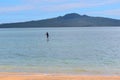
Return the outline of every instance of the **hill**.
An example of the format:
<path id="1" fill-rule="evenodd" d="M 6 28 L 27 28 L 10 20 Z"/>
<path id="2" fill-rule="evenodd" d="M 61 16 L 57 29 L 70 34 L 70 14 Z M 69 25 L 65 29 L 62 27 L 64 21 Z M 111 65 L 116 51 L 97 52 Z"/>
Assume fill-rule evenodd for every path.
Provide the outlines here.
<path id="1" fill-rule="evenodd" d="M 95 17 L 84 15 L 80 15 L 76 13 L 69 13 L 71 14 L 66 14 L 66 15 L 53 18 L 41 20 L 32 21 L 24 22 L 12 23 L 4 24 L 0 24 L 0 28 L 20 28 L 35 27 L 83 27 L 98 26 L 120 26 L 120 20 L 108 18 L 100 17 Z"/>

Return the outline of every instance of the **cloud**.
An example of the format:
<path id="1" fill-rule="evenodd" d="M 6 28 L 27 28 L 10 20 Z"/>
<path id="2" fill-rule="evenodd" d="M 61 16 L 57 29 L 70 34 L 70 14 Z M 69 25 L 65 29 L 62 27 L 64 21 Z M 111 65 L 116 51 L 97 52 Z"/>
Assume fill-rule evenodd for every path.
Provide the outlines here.
<path id="1" fill-rule="evenodd" d="M 19 6 L 15 6 L 5 7 L 0 7 L 0 13 L 11 12 L 15 12 L 28 10 L 32 10 L 33 8 L 33 6 L 27 5 L 23 5 Z"/>
<path id="2" fill-rule="evenodd" d="M 91 12 L 91 14 L 99 14 L 100 16 L 100 14 L 104 15 L 115 16 L 120 16 L 119 12 L 120 14 L 120 9 L 113 9 L 111 10 L 107 10 L 94 12 Z"/>
<path id="3" fill-rule="evenodd" d="M 61 11 L 68 10 L 77 8 L 81 9 L 79 8 L 90 8 L 104 6 L 110 5 L 120 2 L 120 0 L 106 0 L 102 1 L 98 0 L 100 1 L 96 0 L 91 1 L 85 0 L 83 1 L 79 1 L 69 2 L 69 1 L 63 4 L 64 3 L 60 4 L 55 5 L 57 4 L 51 5 L 40 6 L 43 7 L 41 9 L 45 11 L 60 11 L 63 10 Z M 57 0 L 53 0 L 55 1 Z M 68 0 L 66 0 L 66 1 L 67 1 Z"/>
<path id="4" fill-rule="evenodd" d="M 17 11 L 16 12 L 20 11 L 29 10 L 33 10 L 44 11 L 51 12 L 64 11 L 74 9 L 90 8 L 92 8 L 97 7 L 110 5 L 115 4 L 119 2 L 120 2 L 120 0 L 102 0 L 104 1 L 100 0 L 91 0 L 93 1 L 89 0 L 70 0 L 72 1 L 68 0 L 19 0 L 24 3 L 20 4 L 22 5 L 17 6 L 1 7 L 0 8 L 0 13 L 3 12 L 13 12 Z"/>
<path id="5" fill-rule="evenodd" d="M 63 4 L 55 5 L 43 6 L 41 9 L 45 11 L 60 11 L 63 10 L 61 11 L 65 10 L 77 8 L 80 7 L 78 8 L 83 7 L 84 7 L 84 4 L 76 3 L 66 3 L 68 4 Z"/>
<path id="6" fill-rule="evenodd" d="M 30 4 L 34 4 L 45 3 L 43 4 L 48 3 L 56 3 L 67 2 L 65 1 L 69 2 L 69 0 L 22 0 L 22 1 L 27 3 Z"/>

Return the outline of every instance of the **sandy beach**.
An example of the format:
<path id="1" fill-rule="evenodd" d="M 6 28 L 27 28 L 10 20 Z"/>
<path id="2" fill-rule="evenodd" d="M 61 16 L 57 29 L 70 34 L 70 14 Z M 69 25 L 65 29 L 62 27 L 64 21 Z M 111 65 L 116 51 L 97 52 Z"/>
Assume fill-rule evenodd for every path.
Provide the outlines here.
<path id="1" fill-rule="evenodd" d="M 52 75 L 48 74 L 50 75 L 46 74 L 30 74 L 22 73 L 24 74 L 20 73 L 0 73 L 0 80 L 120 80 L 120 76 L 87 76 L 83 75 L 85 76 L 81 75 L 82 76 L 78 75 L 80 76 L 76 75 L 54 75 L 50 74 Z"/>

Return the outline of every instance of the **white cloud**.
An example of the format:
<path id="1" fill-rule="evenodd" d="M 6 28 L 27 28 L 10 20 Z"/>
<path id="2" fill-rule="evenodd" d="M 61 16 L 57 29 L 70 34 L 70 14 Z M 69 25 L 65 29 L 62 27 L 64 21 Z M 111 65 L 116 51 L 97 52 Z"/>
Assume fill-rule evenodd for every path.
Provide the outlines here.
<path id="1" fill-rule="evenodd" d="M 59 1 L 59 4 L 47 5 L 40 6 L 38 7 L 44 11 L 61 11 L 73 9 L 78 8 L 88 8 L 99 7 L 97 6 L 101 7 L 99 6 L 105 6 L 113 4 L 120 2 L 120 0 L 106 0 L 102 1 L 98 0 L 91 0 L 93 1 L 88 0 L 78 1 L 71 2 L 67 0 L 63 0 L 61 1 L 62 0 Z M 54 2 L 58 1 L 56 0 L 51 0 Z M 66 1 L 66 3 L 60 3 L 61 2 L 63 2 Z M 47 2 L 51 2 L 47 0 L 46 0 L 45 1 Z M 44 0 L 36 0 L 38 1 L 42 1 Z"/>
<path id="2" fill-rule="evenodd" d="M 0 13 L 10 12 L 14 12 L 21 11 L 29 10 L 33 9 L 33 6 L 26 5 L 22 5 L 20 6 L 16 6 L 4 7 L 0 7 Z"/>
<path id="3" fill-rule="evenodd" d="M 120 9 L 114 9 L 110 10 L 107 10 L 94 12 L 91 12 L 91 14 L 96 14 L 103 15 L 116 16 L 120 16 Z"/>
<path id="4" fill-rule="evenodd" d="M 33 9 L 44 11 L 52 11 L 50 12 L 59 11 L 63 11 L 73 9 L 79 8 L 77 9 L 86 8 L 91 8 L 99 6 L 105 6 L 113 4 L 120 2 L 120 0 L 91 0 L 93 1 L 89 0 L 73 0 L 75 1 L 71 0 L 72 1 L 68 0 L 22 0 L 21 1 L 25 3 L 23 4 L 22 4 L 19 6 L 2 7 L 0 7 L 0 12 L 9 12 L 16 11 L 31 10 L 35 10 Z"/>

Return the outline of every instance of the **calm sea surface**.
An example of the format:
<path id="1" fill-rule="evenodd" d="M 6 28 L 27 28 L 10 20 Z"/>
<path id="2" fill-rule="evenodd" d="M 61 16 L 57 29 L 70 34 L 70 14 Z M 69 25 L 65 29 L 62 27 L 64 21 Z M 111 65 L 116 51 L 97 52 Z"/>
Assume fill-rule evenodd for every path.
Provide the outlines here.
<path id="1" fill-rule="evenodd" d="M 29 72 L 46 73 L 75 74 L 95 74 L 116 75 L 120 75 L 120 27 L 101 27 L 103 28 L 98 27 L 82 28 L 84 27 L 79 28 L 75 27 L 77 28 L 20 28 L 4 29 L 0 29 L 0 72 Z M 47 41 L 45 33 L 48 32 L 50 33 L 49 41 Z"/>

